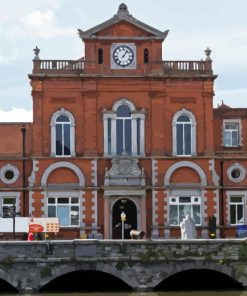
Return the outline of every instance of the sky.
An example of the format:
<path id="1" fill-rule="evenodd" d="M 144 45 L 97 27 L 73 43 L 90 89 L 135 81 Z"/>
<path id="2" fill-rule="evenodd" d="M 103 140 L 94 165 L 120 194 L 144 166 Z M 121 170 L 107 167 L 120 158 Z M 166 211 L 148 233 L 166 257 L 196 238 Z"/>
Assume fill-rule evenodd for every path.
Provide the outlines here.
<path id="1" fill-rule="evenodd" d="M 27 75 L 32 72 L 33 47 L 38 46 L 41 50 L 39 55 L 41 59 L 77 59 L 83 56 L 83 45 L 77 33 L 78 28 L 86 30 L 112 17 L 117 11 L 121 1 L 111 0 L 1 0 L 0 17 L 0 122 L 19 121 L 32 121 L 32 103 L 30 83 Z M 124 0 L 129 12 L 137 19 L 162 31 L 169 30 L 168 36 L 163 44 L 163 60 L 198 60 L 205 59 L 204 50 L 208 47 L 212 50 L 211 57 L 213 61 L 214 73 L 218 75 L 215 85 L 214 107 L 223 102 L 232 107 L 247 108 L 247 20 L 246 16 L 247 6 L 247 0 L 209 0 L 205 1 L 191 0 Z"/>

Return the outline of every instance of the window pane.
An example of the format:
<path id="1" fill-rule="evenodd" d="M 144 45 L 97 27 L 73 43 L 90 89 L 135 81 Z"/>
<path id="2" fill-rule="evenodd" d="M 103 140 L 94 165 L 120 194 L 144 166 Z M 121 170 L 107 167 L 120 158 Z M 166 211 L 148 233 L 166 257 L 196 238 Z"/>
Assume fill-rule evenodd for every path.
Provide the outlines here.
<path id="1" fill-rule="evenodd" d="M 185 124 L 184 127 L 184 131 L 185 135 L 184 133 L 185 149 L 185 155 L 191 155 L 191 125 L 189 124 Z"/>
<path id="2" fill-rule="evenodd" d="M 56 155 L 62 155 L 62 125 L 60 124 L 56 124 Z"/>
<path id="3" fill-rule="evenodd" d="M 182 203 L 190 203 L 191 201 L 191 197 L 181 196 L 183 197 L 179 197 L 179 202 Z"/>
<path id="4" fill-rule="evenodd" d="M 169 208 L 169 223 L 172 225 L 178 225 L 178 206 L 176 205 L 170 205 Z"/>
<path id="5" fill-rule="evenodd" d="M 243 206 L 242 204 L 238 204 L 237 207 L 237 224 L 242 224 L 244 223 L 243 214 Z"/>
<path id="6" fill-rule="evenodd" d="M 79 203 L 78 198 L 71 198 L 71 203 L 76 204 L 78 204 Z"/>
<path id="7" fill-rule="evenodd" d="M 59 115 L 61 116 L 57 117 L 56 122 L 70 122 L 70 120 L 67 116 L 63 115 Z"/>
<path id="8" fill-rule="evenodd" d="M 232 146 L 238 146 L 238 132 L 236 131 L 232 131 Z"/>
<path id="9" fill-rule="evenodd" d="M 180 115 L 177 120 L 177 122 L 190 122 L 190 118 L 188 116 L 184 115 Z"/>
<path id="10" fill-rule="evenodd" d="M 140 155 L 140 118 L 137 118 L 137 155 Z"/>
<path id="11" fill-rule="evenodd" d="M 183 125 L 181 124 L 177 124 L 177 155 L 183 155 Z"/>
<path id="12" fill-rule="evenodd" d="M 3 204 L 12 204 L 16 203 L 16 198 L 12 197 L 14 198 L 10 197 L 4 197 L 3 200 Z"/>
<path id="13" fill-rule="evenodd" d="M 132 134 L 131 127 L 131 120 L 125 120 L 125 149 L 127 153 L 128 154 L 130 155 L 132 151 L 131 142 L 132 144 L 131 138 Z"/>
<path id="14" fill-rule="evenodd" d="M 54 206 L 48 206 L 48 217 L 56 217 L 56 207 Z"/>
<path id="15" fill-rule="evenodd" d="M 231 146 L 231 133 L 226 131 L 224 133 L 224 145 L 227 146 Z"/>
<path id="16" fill-rule="evenodd" d="M 107 143 L 108 143 L 108 147 L 107 151 L 110 156 L 111 152 L 111 118 L 108 118 L 107 121 L 108 136 Z"/>
<path id="17" fill-rule="evenodd" d="M 69 212 L 69 207 L 67 206 L 58 206 L 57 209 L 57 217 L 59 218 L 59 222 L 61 226 L 68 226 L 70 225 Z"/>
<path id="18" fill-rule="evenodd" d="M 123 120 L 119 119 L 116 120 L 117 137 L 117 155 L 121 155 L 123 151 Z"/>
<path id="19" fill-rule="evenodd" d="M 48 203 L 51 204 L 55 204 L 55 198 L 48 198 Z"/>
<path id="20" fill-rule="evenodd" d="M 236 205 L 230 205 L 230 224 L 236 224 Z"/>
<path id="21" fill-rule="evenodd" d="M 71 225 L 78 225 L 79 223 L 79 207 L 77 206 L 72 206 L 71 209 Z"/>
<path id="22" fill-rule="evenodd" d="M 192 208 L 192 217 L 194 220 L 195 224 L 199 225 L 200 223 L 201 225 L 201 218 L 200 205 L 193 205 Z"/>
<path id="23" fill-rule="evenodd" d="M 64 155 L 70 155 L 70 124 L 64 124 Z"/>
<path id="24" fill-rule="evenodd" d="M 180 224 L 185 217 L 187 213 L 191 212 L 191 207 L 190 203 L 189 205 L 181 204 L 183 205 L 179 205 L 179 222 Z"/>
<path id="25" fill-rule="evenodd" d="M 57 201 L 57 203 L 62 204 L 69 203 L 69 198 L 58 198 Z"/>
<path id="26" fill-rule="evenodd" d="M 242 203 L 242 197 L 240 196 L 231 196 L 230 198 L 230 202 L 233 203 Z"/>
<path id="27" fill-rule="evenodd" d="M 117 110 L 117 117 L 131 117 L 130 110 L 130 108 L 126 105 L 120 105 Z"/>

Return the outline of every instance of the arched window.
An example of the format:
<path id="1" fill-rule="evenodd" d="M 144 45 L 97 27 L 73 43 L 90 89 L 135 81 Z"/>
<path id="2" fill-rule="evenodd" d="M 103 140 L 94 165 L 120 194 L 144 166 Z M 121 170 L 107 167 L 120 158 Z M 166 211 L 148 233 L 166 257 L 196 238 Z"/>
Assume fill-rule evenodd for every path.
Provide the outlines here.
<path id="1" fill-rule="evenodd" d="M 174 115 L 173 122 L 173 155 L 182 156 L 188 156 L 195 155 L 196 153 L 196 123 L 194 115 L 190 112 L 184 109 L 183 110 L 178 112 Z"/>
<path id="2" fill-rule="evenodd" d="M 74 137 L 75 139 L 75 133 L 74 131 L 75 127 L 75 123 L 73 115 L 69 112 L 63 109 L 62 109 L 53 114 L 53 115 L 51 119 L 51 156 L 60 156 L 58 157 L 74 156 L 75 154 L 75 143 Z"/>
<path id="3" fill-rule="evenodd" d="M 122 153 L 126 153 L 130 156 L 132 151 L 131 146 L 131 135 L 132 131 L 131 126 L 131 112 L 130 108 L 126 105 L 120 105 L 117 109 L 116 117 L 116 121 L 117 147 L 117 155 L 121 155 Z"/>
<path id="4" fill-rule="evenodd" d="M 186 115 L 180 115 L 177 120 L 176 126 L 177 134 L 177 155 L 191 155 L 192 149 L 191 144 L 191 119 Z"/>
<path id="5" fill-rule="evenodd" d="M 56 155 L 59 156 L 66 156 L 70 155 L 71 151 L 70 146 L 71 146 L 70 141 L 70 126 L 71 124 L 70 119 L 68 116 L 64 115 L 61 115 L 56 118 Z"/>
<path id="6" fill-rule="evenodd" d="M 149 52 L 147 48 L 145 49 L 144 50 L 144 64 L 148 64 L 149 60 Z"/>
<path id="7" fill-rule="evenodd" d="M 111 112 L 104 109 L 104 155 L 120 155 L 126 153 L 129 155 L 144 155 L 144 139 L 145 135 L 144 131 L 145 111 L 143 110 L 137 112 L 135 107 L 133 103 L 126 99 L 122 99 L 114 104 Z"/>
<path id="8" fill-rule="evenodd" d="M 100 48 L 98 50 L 98 64 L 103 64 L 103 50 L 104 49 Z"/>

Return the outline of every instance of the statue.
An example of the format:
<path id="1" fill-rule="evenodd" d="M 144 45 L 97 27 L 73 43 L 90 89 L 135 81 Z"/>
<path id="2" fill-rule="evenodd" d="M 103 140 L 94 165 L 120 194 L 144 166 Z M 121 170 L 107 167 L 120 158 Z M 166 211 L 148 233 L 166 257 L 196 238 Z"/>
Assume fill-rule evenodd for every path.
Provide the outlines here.
<path id="1" fill-rule="evenodd" d="M 197 235 L 196 234 L 196 230 L 195 223 L 191 216 L 191 214 L 189 211 L 186 215 L 186 216 L 180 224 L 181 232 L 181 239 L 195 239 Z"/>

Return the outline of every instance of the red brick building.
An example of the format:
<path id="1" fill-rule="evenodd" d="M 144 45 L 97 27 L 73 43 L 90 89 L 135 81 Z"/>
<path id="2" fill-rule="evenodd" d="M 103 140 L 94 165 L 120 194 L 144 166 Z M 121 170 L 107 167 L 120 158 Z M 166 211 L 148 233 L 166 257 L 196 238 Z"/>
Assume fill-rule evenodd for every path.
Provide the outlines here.
<path id="1" fill-rule="evenodd" d="M 125 4 L 121 4 L 116 15 L 107 21 L 86 31 L 79 30 L 79 36 L 85 44 L 85 56 L 79 60 L 43 60 L 39 58 L 39 48 L 34 49 L 33 72 L 29 77 L 31 82 L 33 102 L 33 123 L 0 123 L 0 203 L 3 216 L 3 207 L 15 202 L 18 211 L 24 216 L 60 218 L 60 238 L 77 238 L 85 234 L 103 234 L 103 238 L 121 238 L 120 216 L 122 211 L 126 213 L 125 234 L 126 239 L 131 228 L 144 230 L 147 237 L 171 238 L 180 236 L 179 224 L 187 212 L 191 212 L 197 226 L 198 237 L 207 238 L 209 217 L 215 216 L 217 223 L 217 236 L 231 237 L 236 235 L 236 224 L 246 224 L 247 181 L 246 176 L 247 152 L 247 109 L 233 109 L 223 104 L 218 109 L 213 109 L 214 81 L 217 76 L 213 74 L 209 48 L 205 50 L 206 59 L 196 61 L 162 61 L 162 45 L 169 31 L 162 32 L 134 18 L 129 12 Z"/>

